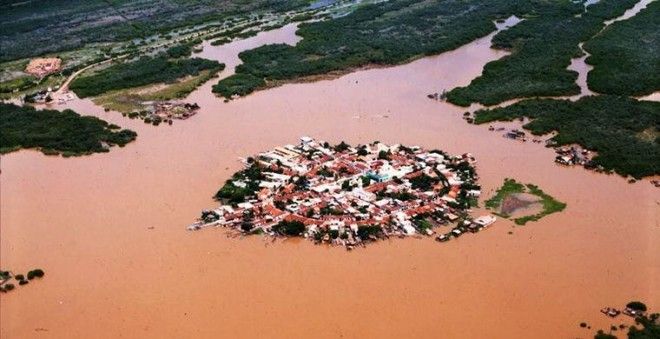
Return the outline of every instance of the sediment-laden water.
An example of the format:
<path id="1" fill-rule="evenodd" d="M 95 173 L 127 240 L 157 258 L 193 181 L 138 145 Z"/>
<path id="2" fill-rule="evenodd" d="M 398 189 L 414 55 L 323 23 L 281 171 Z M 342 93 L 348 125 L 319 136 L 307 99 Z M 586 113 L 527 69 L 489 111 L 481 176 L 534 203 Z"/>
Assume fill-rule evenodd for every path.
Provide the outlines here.
<path id="1" fill-rule="evenodd" d="M 623 178 L 553 165 L 554 152 L 537 144 L 510 141 L 482 126 L 467 125 L 460 117 L 463 109 L 426 98 L 426 94 L 466 85 L 481 72 L 483 65 L 506 54 L 489 48 L 492 34 L 451 52 L 396 67 L 358 71 L 333 80 L 285 85 L 227 103 L 209 93 L 216 79 L 202 86 L 188 97 L 203 108 L 195 117 L 173 125 L 156 127 L 103 110 L 88 100 L 77 100 L 68 105 L 82 113 L 95 115 L 139 132 L 137 141 L 109 153 L 77 158 L 47 157 L 36 151 L 23 151 L 1 156 L 1 267 L 22 271 L 41 266 L 46 272 L 44 279 L 0 297 L 0 338 L 58 337 L 346 337 L 574 338 L 594 335 L 577 325 L 584 320 L 597 329 L 620 323 L 603 316 L 598 310 L 605 306 L 620 306 L 633 299 L 645 300 L 651 309 L 660 309 L 660 269 L 657 257 L 660 191 L 645 181 L 630 185 Z M 221 228 L 188 233 L 184 228 L 204 209 L 215 205 L 210 197 L 240 165 L 236 158 L 295 141 L 303 134 L 334 142 L 366 143 L 375 140 L 443 149 L 451 153 L 471 152 L 477 158 L 484 194 L 490 196 L 506 177 L 539 185 L 544 191 L 569 205 L 566 210 L 520 228 L 502 219 L 486 231 L 440 245 L 430 238 L 385 241 L 354 252 L 293 240 L 270 243 L 260 237 L 228 238 Z M 228 65 L 223 77 L 232 73 L 238 51 L 271 42 L 296 43 L 293 25 L 223 46 L 205 46 L 202 56 L 221 60 Z"/>

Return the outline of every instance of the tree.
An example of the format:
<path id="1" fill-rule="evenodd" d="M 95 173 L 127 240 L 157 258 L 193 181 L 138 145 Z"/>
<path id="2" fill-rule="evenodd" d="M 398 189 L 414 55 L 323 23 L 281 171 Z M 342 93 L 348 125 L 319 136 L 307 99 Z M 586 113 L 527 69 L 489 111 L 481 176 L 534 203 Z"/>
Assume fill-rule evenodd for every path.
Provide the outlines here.
<path id="1" fill-rule="evenodd" d="M 645 316 L 637 317 L 634 321 L 643 327 L 639 330 L 636 326 L 632 326 L 629 328 L 628 337 L 630 339 L 649 339 L 660 338 L 660 324 L 657 320 L 660 318 L 660 314 L 654 313 L 649 316 Z"/>
<path id="2" fill-rule="evenodd" d="M 304 223 L 296 220 L 292 221 L 284 221 L 284 220 L 272 227 L 275 232 L 282 235 L 293 236 L 299 236 L 305 231 L 305 227 Z"/>
<path id="3" fill-rule="evenodd" d="M 643 303 L 639 301 L 632 301 L 627 304 L 626 307 L 636 311 L 646 312 L 647 310 L 647 306 Z"/>
<path id="4" fill-rule="evenodd" d="M 617 339 L 617 337 L 611 334 L 604 333 L 603 330 L 599 330 L 595 336 L 594 335 L 594 339 Z"/>

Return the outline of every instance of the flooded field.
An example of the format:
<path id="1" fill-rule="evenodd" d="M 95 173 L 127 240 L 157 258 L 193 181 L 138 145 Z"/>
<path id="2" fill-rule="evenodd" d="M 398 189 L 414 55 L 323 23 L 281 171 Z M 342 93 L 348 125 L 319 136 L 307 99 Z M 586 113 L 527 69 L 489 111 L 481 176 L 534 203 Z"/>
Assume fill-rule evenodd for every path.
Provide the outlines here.
<path id="1" fill-rule="evenodd" d="M 0 297 L 0 338 L 115 337 L 275 337 L 360 338 L 364 337 L 477 338 L 589 338 L 598 329 L 630 320 L 620 317 L 613 321 L 598 312 L 604 306 L 621 306 L 631 300 L 644 300 L 651 309 L 660 309 L 660 264 L 657 259 L 660 191 L 645 181 L 630 185 L 623 178 L 553 165 L 554 151 L 533 143 L 514 142 L 482 126 L 467 125 L 460 117 L 464 109 L 426 98 L 426 94 L 466 85 L 481 72 L 483 65 L 506 54 L 489 48 L 492 34 L 453 51 L 396 67 L 358 71 L 333 80 L 286 85 L 226 103 L 210 94 L 214 79 L 193 92 L 187 100 L 200 104 L 200 113 L 180 124 L 156 127 L 101 109 L 88 100 L 71 101 L 68 106 L 84 114 L 94 115 L 138 132 L 137 141 L 109 153 L 77 158 L 47 157 L 36 151 L 22 151 L 2 156 L 0 222 L 1 267 L 22 271 L 38 267 L 45 269 L 45 279 Z M 354 252 L 292 240 L 270 243 L 259 237 L 229 238 L 221 228 L 188 233 L 184 228 L 204 209 L 215 205 L 211 197 L 232 172 L 240 168 L 239 157 L 297 141 L 302 134 L 336 142 L 364 143 L 376 140 L 443 149 L 451 153 L 471 152 L 476 158 L 484 194 L 489 197 L 507 176 L 538 185 L 547 193 L 568 204 L 566 210 L 520 228 L 503 219 L 484 232 L 440 245 L 429 238 L 382 242 Z M 293 25 L 223 46 L 206 45 L 201 56 L 217 59 L 228 64 L 221 77 L 230 75 L 241 50 L 272 42 L 296 43 Z M 581 321 L 591 324 L 592 330 L 580 329 Z"/>

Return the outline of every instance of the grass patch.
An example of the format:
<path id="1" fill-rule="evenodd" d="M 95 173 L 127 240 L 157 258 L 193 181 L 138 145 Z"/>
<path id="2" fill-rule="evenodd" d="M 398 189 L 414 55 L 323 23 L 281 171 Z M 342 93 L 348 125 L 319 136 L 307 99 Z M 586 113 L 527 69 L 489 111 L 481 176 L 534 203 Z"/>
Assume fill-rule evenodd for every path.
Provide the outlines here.
<path id="1" fill-rule="evenodd" d="M 29 106 L 19 106 L 12 104 L 0 103 L 0 153 L 6 153 L 22 149 L 34 148 L 39 149 L 46 154 L 61 154 L 65 156 L 85 155 L 97 152 L 109 152 L 109 146 L 117 145 L 121 147 L 135 139 L 138 134 L 129 130 L 119 130 L 118 126 L 112 125 L 96 117 L 82 116 L 71 110 L 65 110 L 61 112 L 56 110 L 37 110 Z"/>
<path id="2" fill-rule="evenodd" d="M 550 214 L 565 210 L 566 204 L 559 201 L 542 191 L 538 186 L 531 184 L 526 184 L 518 183 L 515 179 L 506 178 L 503 185 L 499 188 L 494 196 L 486 201 L 485 205 L 488 209 L 495 210 L 500 208 L 505 198 L 512 194 L 521 193 L 527 193 L 539 197 L 542 205 L 542 211 L 536 214 L 520 217 L 512 220 L 518 225 L 524 225 L 528 222 L 533 221 L 538 221 L 543 217 Z M 505 214 L 497 214 L 505 218 L 509 218 L 509 216 Z"/>
<path id="3" fill-rule="evenodd" d="M 660 28 L 660 2 L 654 1 L 632 18 L 614 23 L 603 32 L 584 44 L 583 48 L 591 54 L 586 60 L 587 63 L 593 65 L 594 69 L 588 73 L 587 83 L 591 90 L 601 93 L 637 96 L 650 94 L 660 89 Z"/>
<path id="4" fill-rule="evenodd" d="M 584 97 L 577 101 L 545 99 L 528 99 L 506 107 L 489 110 L 480 110 L 475 113 L 475 123 L 480 124 L 496 121 L 509 121 L 522 117 L 527 117 L 533 120 L 523 126 L 537 136 L 554 131 L 559 132 L 553 139 L 559 145 L 577 144 L 598 153 L 593 159 L 594 165 L 599 165 L 608 170 L 612 170 L 622 175 L 630 175 L 636 178 L 660 174 L 660 139 L 656 137 L 652 143 L 640 138 L 639 134 L 657 128 L 660 117 L 660 103 L 606 95 Z"/>
<path id="5" fill-rule="evenodd" d="M 505 178 L 503 186 L 498 189 L 493 197 L 485 201 L 485 207 L 489 209 L 498 209 L 501 205 L 505 197 L 511 194 L 516 193 L 524 193 L 525 189 L 524 185 L 516 182 L 515 179 Z M 504 217 L 509 217 L 505 215 L 501 215 Z"/>

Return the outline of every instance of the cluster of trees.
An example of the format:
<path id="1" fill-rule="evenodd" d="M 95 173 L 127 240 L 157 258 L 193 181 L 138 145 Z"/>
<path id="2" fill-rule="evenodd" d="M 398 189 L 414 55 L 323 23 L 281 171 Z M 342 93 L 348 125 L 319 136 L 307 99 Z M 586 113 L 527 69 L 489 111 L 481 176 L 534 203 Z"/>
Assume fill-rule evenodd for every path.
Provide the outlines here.
<path id="1" fill-rule="evenodd" d="M 581 91 L 576 83 L 577 73 L 566 69 L 573 58 L 581 53 L 578 46 L 580 42 L 589 40 L 602 29 L 604 20 L 619 16 L 635 4 L 638 0 L 622 0 L 620 1 L 601 1 L 588 7 L 588 11 L 583 14 L 584 8 L 582 2 L 557 1 L 545 2 L 530 2 L 514 12 L 520 16 L 534 13 L 515 26 L 499 33 L 493 38 L 493 47 L 512 51 L 510 55 L 489 63 L 485 66 L 482 75 L 474 79 L 468 86 L 456 88 L 447 93 L 447 101 L 462 106 L 468 106 L 476 101 L 485 105 L 493 105 L 515 98 L 542 96 L 576 95 Z"/>
<path id="2" fill-rule="evenodd" d="M 585 62 L 595 67 L 588 73 L 588 85 L 591 90 L 601 93 L 638 96 L 652 93 L 660 89 L 660 28 L 660 2 L 651 2 L 646 8 L 632 18 L 614 23 L 603 32 L 585 43 L 583 47 L 590 55 Z"/>
<path id="3" fill-rule="evenodd" d="M 214 196 L 215 200 L 223 200 L 235 204 L 245 202 L 248 197 L 253 196 L 259 189 L 259 183 L 264 177 L 261 169 L 254 161 L 251 166 L 241 171 L 237 172 L 228 180 L 226 182 Z M 234 184 L 234 181 L 240 181 L 245 183 L 245 187 L 241 187 Z"/>
<path id="4" fill-rule="evenodd" d="M 198 58 L 169 60 L 164 54 L 156 57 L 144 57 L 136 61 L 123 63 L 114 65 L 88 76 L 79 77 L 74 80 L 69 88 L 74 91 L 79 97 L 86 97 L 99 95 L 109 91 L 134 87 L 163 82 L 173 82 L 182 77 L 191 75 L 196 76 L 202 71 L 209 70 L 216 72 L 224 69 L 224 64 L 221 64 L 216 61 Z"/>
<path id="5" fill-rule="evenodd" d="M 167 56 L 171 58 L 176 58 L 187 57 L 191 55 L 192 53 L 193 44 L 191 43 L 184 43 L 168 48 L 166 51 Z"/>
<path id="6" fill-rule="evenodd" d="M 17 274 L 12 277 L 17 280 L 19 285 L 25 285 L 35 278 L 42 278 L 45 274 L 42 269 L 35 269 L 27 272 L 27 277 L 22 274 Z M 0 286 L 0 292 L 5 293 L 11 291 L 16 287 L 12 283 L 8 283 L 12 276 L 11 272 L 7 271 L 0 271 L 0 283 L 3 283 Z"/>
<path id="7" fill-rule="evenodd" d="M 559 132 L 553 139 L 558 145 L 579 144 L 588 149 L 596 151 L 597 155 L 593 160 L 594 164 L 602 166 L 607 170 L 613 170 L 623 175 L 630 175 L 637 178 L 660 174 L 660 140 L 657 135 L 660 118 L 660 102 L 640 101 L 630 98 L 604 95 L 584 97 L 577 101 L 545 99 L 528 99 L 506 107 L 489 110 L 482 110 L 475 112 L 475 123 L 481 124 L 493 121 L 509 121 L 522 117 L 534 119 L 523 127 L 536 135 L 540 135 L 555 131 Z"/>
<path id="8" fill-rule="evenodd" d="M 305 230 L 305 226 L 302 222 L 294 220 L 295 221 L 288 221 L 284 220 L 273 226 L 272 225 L 272 230 L 278 234 L 282 235 L 291 236 L 300 236 Z"/>
<path id="9" fill-rule="evenodd" d="M 252 92 L 256 89 L 265 86 L 266 84 L 263 78 L 256 77 L 250 74 L 235 74 L 222 80 L 217 84 L 212 87 L 212 91 L 226 98 L 230 98 L 234 95 L 244 96 Z"/>
<path id="10" fill-rule="evenodd" d="M 37 110 L 30 106 L 20 106 L 12 104 L 0 103 L 0 153 L 5 153 L 25 148 L 37 148 L 47 154 L 82 155 L 97 152 L 108 152 L 107 146 L 117 145 L 122 146 L 134 140 L 138 134 L 129 130 L 119 130 L 118 126 L 109 124 L 101 119 L 89 116 L 82 116 L 71 110 L 58 111 L 54 110 Z"/>

